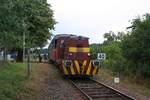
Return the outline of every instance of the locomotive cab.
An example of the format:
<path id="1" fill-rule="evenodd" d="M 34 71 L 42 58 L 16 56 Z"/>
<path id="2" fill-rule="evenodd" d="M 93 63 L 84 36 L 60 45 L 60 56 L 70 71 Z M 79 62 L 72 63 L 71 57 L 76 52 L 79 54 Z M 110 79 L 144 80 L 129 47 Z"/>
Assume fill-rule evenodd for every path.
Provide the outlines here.
<path id="1" fill-rule="evenodd" d="M 98 71 L 100 67 L 100 62 L 97 60 L 91 60 L 90 55 L 89 41 L 89 38 L 81 36 L 69 35 L 59 35 L 55 37 L 53 41 L 55 41 L 55 48 L 50 52 L 53 52 L 53 54 L 51 54 L 51 59 L 52 59 L 58 63 L 59 63 L 60 67 L 59 65 L 60 70 L 65 74 L 63 75 L 74 76 L 92 76 L 98 74 Z"/>

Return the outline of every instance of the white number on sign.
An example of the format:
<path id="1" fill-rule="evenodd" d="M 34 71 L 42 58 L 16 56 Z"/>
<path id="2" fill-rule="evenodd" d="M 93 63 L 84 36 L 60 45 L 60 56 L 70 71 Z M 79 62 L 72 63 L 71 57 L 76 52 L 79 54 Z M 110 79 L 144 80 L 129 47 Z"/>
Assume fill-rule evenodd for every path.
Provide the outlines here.
<path id="1" fill-rule="evenodd" d="M 98 53 L 98 59 L 101 60 L 105 60 L 106 58 L 106 54 L 104 53 Z"/>

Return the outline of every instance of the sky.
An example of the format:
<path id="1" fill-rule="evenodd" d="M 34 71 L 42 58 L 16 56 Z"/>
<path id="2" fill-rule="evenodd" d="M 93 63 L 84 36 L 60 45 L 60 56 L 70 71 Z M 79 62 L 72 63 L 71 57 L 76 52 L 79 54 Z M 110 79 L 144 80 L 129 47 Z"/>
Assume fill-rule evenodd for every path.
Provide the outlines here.
<path id="1" fill-rule="evenodd" d="M 54 10 L 54 17 L 57 22 L 58 22 L 55 26 L 55 31 L 52 31 L 54 35 L 59 34 L 69 34 L 80 35 L 89 37 L 89 40 L 90 44 L 93 43 L 101 43 L 104 41 L 103 34 L 110 31 L 118 32 L 119 31 L 126 31 L 126 27 L 130 26 L 132 24 L 130 24 L 132 20 L 133 19 L 140 15 L 141 16 L 146 13 L 150 13 L 150 0 L 48 0 L 48 3 L 50 3 L 52 7 L 50 8 Z"/>

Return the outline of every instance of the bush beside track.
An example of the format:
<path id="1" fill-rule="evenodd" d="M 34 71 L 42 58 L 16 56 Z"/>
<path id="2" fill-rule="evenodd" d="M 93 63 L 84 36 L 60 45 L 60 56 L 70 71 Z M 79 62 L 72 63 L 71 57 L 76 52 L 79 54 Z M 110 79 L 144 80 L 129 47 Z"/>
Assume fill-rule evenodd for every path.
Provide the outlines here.
<path id="1" fill-rule="evenodd" d="M 3 100 L 11 100 L 16 98 L 17 96 L 17 91 L 23 89 L 24 86 L 27 80 L 26 75 L 27 71 L 26 73 L 26 68 L 25 66 L 27 65 L 20 63 L 5 63 L 7 64 L 2 64 L 0 68 L 0 99 Z"/>

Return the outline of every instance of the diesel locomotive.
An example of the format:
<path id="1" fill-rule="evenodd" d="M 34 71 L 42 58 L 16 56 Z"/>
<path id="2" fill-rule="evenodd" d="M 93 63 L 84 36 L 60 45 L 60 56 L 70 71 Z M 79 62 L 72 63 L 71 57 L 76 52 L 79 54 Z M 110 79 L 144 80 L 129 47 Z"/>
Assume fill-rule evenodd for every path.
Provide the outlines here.
<path id="1" fill-rule="evenodd" d="M 72 35 L 68 34 L 59 34 L 61 35 L 56 35 L 52 40 L 49 46 L 48 50 L 48 54 L 49 62 L 56 62 L 59 66 L 60 71 L 65 75 L 68 76 L 92 76 L 98 74 L 98 72 L 101 66 L 100 65 L 100 61 L 95 59 L 96 60 L 91 60 L 90 56 L 89 39 L 88 37 Z"/>

